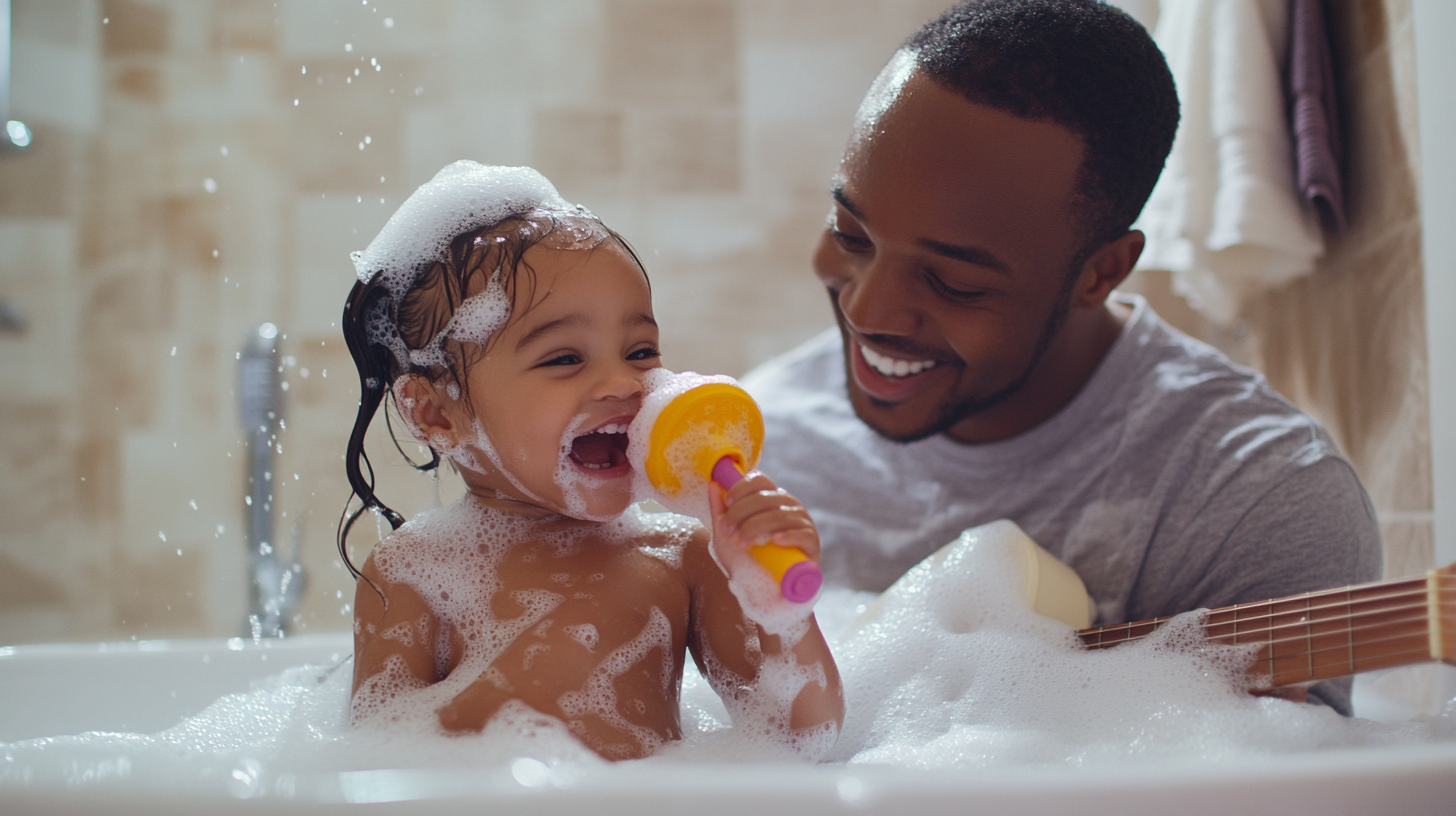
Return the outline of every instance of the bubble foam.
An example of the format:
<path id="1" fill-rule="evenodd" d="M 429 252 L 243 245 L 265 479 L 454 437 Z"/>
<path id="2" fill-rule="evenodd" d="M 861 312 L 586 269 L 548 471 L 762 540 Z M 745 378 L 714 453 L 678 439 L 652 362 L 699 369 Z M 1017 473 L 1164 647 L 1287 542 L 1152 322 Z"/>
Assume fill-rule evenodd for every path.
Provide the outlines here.
<path id="1" fill-rule="evenodd" d="M 566 202 L 547 178 L 530 167 L 489 166 L 462 159 L 446 166 L 407 198 L 367 248 L 351 255 L 359 280 L 366 283 L 380 279 L 397 302 L 412 286 L 419 273 L 434 263 L 445 260 L 450 242 L 458 235 L 497 223 L 509 217 L 540 209 L 579 214 L 587 212 Z"/>
<path id="2" fill-rule="evenodd" d="M 1321 706 L 1250 696 L 1241 690 L 1242 658 L 1237 650 L 1208 646 L 1196 613 L 1180 618 L 1149 639 L 1103 651 L 1080 648 L 1070 628 L 1027 612 L 1019 596 L 1015 559 L 996 543 L 1008 531 L 994 527 L 971 530 L 953 546 L 919 565 L 882 596 L 831 588 L 820 599 L 818 616 L 831 637 L 849 703 L 845 728 L 828 760 L 929 769 L 1136 767 L 1191 760 L 1211 761 L 1355 747 L 1380 747 L 1456 741 L 1456 700 L 1440 715 L 1392 725 L 1341 716 Z M 293 796 L 289 781 L 300 774 L 384 768 L 469 768 L 473 774 L 508 780 L 520 760 L 560 781 L 604 770 L 606 763 L 579 743 L 563 723 L 518 704 L 507 704 L 479 735 L 448 736 L 387 718 L 349 727 L 349 667 L 347 661 L 338 666 L 298 666 L 260 683 L 249 693 L 224 696 L 200 714 L 158 734 L 93 733 L 0 744 L 0 791 L 48 785 L 73 789 L 194 789 L 233 796 Z M 688 663 L 680 686 L 682 741 L 665 745 L 647 763 L 762 761 L 793 754 L 747 725 L 766 718 L 742 708 L 745 701 L 714 693 L 732 673 L 710 680 Z M 451 600 L 441 599 L 441 613 L 460 614 L 481 580 L 449 557 L 456 549 L 409 568 L 417 573 L 450 572 Z M 613 529 L 627 536 L 662 528 L 685 540 L 695 530 L 679 516 L 630 512 Z M 833 739 L 821 729 L 797 737 L 803 743 Z M 635 649 L 659 636 L 645 630 Z M 713 675 L 717 660 L 704 661 Z M 574 546 L 568 535 L 557 546 Z"/>

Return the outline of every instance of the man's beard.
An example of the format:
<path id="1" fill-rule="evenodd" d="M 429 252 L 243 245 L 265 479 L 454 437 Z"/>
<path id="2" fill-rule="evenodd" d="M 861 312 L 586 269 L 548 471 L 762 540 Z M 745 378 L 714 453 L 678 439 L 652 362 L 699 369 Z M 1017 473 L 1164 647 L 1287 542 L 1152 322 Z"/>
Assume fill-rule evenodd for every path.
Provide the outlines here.
<path id="1" fill-rule="evenodd" d="M 867 425 L 883 438 L 900 443 L 911 443 L 944 433 L 963 420 L 989 410 L 1005 401 L 1024 387 L 1049 349 L 1051 344 L 1063 326 L 1069 313 L 1073 288 L 1079 275 L 1071 274 L 1063 286 L 1055 307 L 1045 323 L 1039 336 L 1031 359 L 1021 372 L 1005 387 L 989 395 L 972 395 L 944 407 L 934 421 L 922 429 L 899 435 L 888 434 L 866 421 Z M 846 335 L 844 354 L 847 390 L 853 377 L 848 343 L 854 341 Z M 844 316 L 839 308 L 837 295 L 831 290 L 831 300 L 843 331 Z M 866 394 L 873 403 L 878 401 Z"/>

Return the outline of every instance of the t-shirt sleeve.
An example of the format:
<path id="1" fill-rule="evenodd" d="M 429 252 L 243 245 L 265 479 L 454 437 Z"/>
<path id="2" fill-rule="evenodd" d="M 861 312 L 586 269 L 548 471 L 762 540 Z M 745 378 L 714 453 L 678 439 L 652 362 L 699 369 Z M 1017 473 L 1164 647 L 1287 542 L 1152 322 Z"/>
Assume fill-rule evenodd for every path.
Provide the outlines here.
<path id="1" fill-rule="evenodd" d="M 1259 497 L 1233 526 L 1194 592 L 1198 605 L 1212 608 L 1377 580 L 1380 576 L 1381 551 L 1378 524 L 1368 497 L 1348 462 L 1330 456 L 1300 469 L 1280 480 Z"/>
<path id="2" fill-rule="evenodd" d="M 1350 465 L 1338 457 L 1329 457 L 1299 469 L 1278 482 L 1252 504 L 1233 527 L 1197 581 L 1191 597 L 1197 607 L 1214 608 L 1378 580 L 1381 570 L 1381 546 L 1377 520 L 1367 495 Z M 1350 711 L 1350 680 L 1321 682 L 1310 689 L 1310 696 L 1347 715 Z"/>

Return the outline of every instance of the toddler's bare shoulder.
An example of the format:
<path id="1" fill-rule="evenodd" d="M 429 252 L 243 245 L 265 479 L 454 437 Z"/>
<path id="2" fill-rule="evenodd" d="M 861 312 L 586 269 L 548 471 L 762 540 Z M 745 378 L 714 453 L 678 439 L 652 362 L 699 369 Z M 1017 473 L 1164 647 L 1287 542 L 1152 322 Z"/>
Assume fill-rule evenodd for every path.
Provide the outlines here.
<path id="1" fill-rule="evenodd" d="M 615 523 L 614 534 L 629 541 L 636 551 L 662 562 L 675 569 L 682 569 L 686 554 L 695 548 L 700 548 L 707 540 L 707 534 L 701 523 L 694 519 L 670 513 L 646 513 L 637 508 L 633 508 Z"/>

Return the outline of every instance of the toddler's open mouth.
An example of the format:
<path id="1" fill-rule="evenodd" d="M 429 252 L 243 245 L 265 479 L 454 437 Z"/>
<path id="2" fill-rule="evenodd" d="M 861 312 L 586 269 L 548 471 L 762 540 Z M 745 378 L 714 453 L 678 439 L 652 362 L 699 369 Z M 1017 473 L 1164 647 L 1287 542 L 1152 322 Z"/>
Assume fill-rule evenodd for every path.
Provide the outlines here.
<path id="1" fill-rule="evenodd" d="M 592 431 L 575 437 L 571 445 L 570 458 L 576 464 L 596 476 L 616 476 L 631 470 L 627 455 L 629 418 L 625 420 L 610 422 Z"/>

